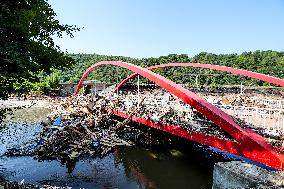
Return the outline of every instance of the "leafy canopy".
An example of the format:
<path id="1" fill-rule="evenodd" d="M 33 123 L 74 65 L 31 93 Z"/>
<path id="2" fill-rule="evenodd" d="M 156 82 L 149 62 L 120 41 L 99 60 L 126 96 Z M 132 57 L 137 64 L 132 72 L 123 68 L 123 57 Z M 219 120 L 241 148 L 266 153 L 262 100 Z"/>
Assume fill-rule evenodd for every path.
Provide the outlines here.
<path id="1" fill-rule="evenodd" d="M 28 79 L 36 82 L 38 73 L 43 71 L 49 73 L 53 67 L 59 69 L 70 66 L 73 62 L 73 59 L 62 52 L 59 47 L 54 44 L 52 36 L 62 37 L 63 34 L 73 37 L 72 33 L 81 30 L 75 26 L 60 24 L 56 18 L 56 14 L 46 0 L 1 0 L 0 3 L 0 82 L 0 98 L 6 97 L 8 95 L 13 91 L 13 84 L 20 83 L 25 80 Z"/>
<path id="2" fill-rule="evenodd" d="M 163 56 L 156 58 L 151 58 L 135 59 L 127 57 L 117 56 L 110 56 L 94 54 L 70 54 L 70 56 L 74 58 L 76 62 L 71 69 L 62 70 L 64 71 L 60 74 L 62 82 L 78 82 L 82 75 L 88 67 L 95 63 L 106 60 L 111 60 L 122 61 L 132 63 L 143 67 L 147 67 L 159 64 L 163 64 L 173 62 L 183 62 L 204 63 L 221 65 L 243 69 L 266 74 L 284 79 L 284 52 L 279 52 L 270 50 L 262 51 L 258 50 L 254 52 L 246 52 L 239 54 L 211 54 L 213 53 L 202 52 L 192 57 L 185 54 L 170 54 L 167 56 Z M 219 71 L 205 69 L 186 67 L 177 67 L 173 68 L 166 68 L 153 70 L 157 73 L 176 82 L 198 87 L 207 86 L 215 87 L 227 85 L 240 85 L 241 83 L 245 85 L 265 86 L 270 84 L 264 82 Z M 128 70 L 108 65 L 107 66 L 99 67 L 89 75 L 87 79 L 93 79 L 111 83 L 117 83 L 132 73 Z M 148 82 L 144 78 L 140 78 L 140 82 Z M 135 83 L 135 79 L 131 81 Z"/>

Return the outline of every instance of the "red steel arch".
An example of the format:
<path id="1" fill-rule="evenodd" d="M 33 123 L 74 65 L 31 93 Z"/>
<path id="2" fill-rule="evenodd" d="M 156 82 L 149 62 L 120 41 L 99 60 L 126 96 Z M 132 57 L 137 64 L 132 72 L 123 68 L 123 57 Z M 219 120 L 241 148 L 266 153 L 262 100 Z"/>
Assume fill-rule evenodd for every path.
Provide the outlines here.
<path id="1" fill-rule="evenodd" d="M 138 117 L 132 116 L 132 120 L 179 136 L 226 151 L 234 154 L 243 156 L 250 159 L 264 164 L 279 170 L 283 170 L 284 155 L 280 153 L 264 140 L 261 136 L 249 129 L 243 129 L 227 114 L 215 106 L 209 103 L 197 95 L 180 86 L 172 81 L 161 76 L 145 68 L 124 62 L 112 61 L 104 61 L 95 64 L 88 68 L 81 78 L 77 87 L 75 94 L 78 94 L 84 80 L 89 74 L 93 70 L 98 67 L 104 65 L 113 65 L 128 69 L 154 82 L 171 93 L 179 98 L 184 102 L 202 114 L 234 138 L 237 142 L 216 138 L 216 137 L 200 133 L 188 131 L 172 125 L 156 124 L 148 120 Z M 122 117 L 127 117 L 130 116 L 122 112 L 116 112 L 116 114 Z M 261 79 L 269 79 L 264 74 Z"/>
<path id="2" fill-rule="evenodd" d="M 284 87 L 284 80 L 279 78 L 263 74 L 255 72 L 245 70 L 241 69 L 223 66 L 217 65 L 208 64 L 192 63 L 167 63 L 169 64 L 164 64 L 156 65 L 146 68 L 150 70 L 151 70 L 159 68 L 172 67 L 189 67 L 202 68 L 215 70 L 227 72 L 256 79 L 264 81 L 270 83 L 278 85 Z M 131 79 L 137 76 L 138 75 L 137 73 L 133 73 L 118 84 L 117 86 L 114 90 L 114 92 L 118 90 L 120 87 Z"/>

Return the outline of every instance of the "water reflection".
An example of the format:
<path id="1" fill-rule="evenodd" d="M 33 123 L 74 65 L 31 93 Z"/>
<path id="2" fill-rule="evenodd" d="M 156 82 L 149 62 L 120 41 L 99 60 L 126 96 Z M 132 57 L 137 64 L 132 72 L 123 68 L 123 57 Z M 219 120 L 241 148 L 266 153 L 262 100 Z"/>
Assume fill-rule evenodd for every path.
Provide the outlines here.
<path id="1" fill-rule="evenodd" d="M 46 184 L 60 186 L 69 186 L 75 188 L 127 188 L 137 188 L 137 183 L 130 181 L 128 181 L 124 174 L 123 166 L 116 166 L 113 160 L 113 156 L 109 156 L 102 159 L 91 159 L 81 160 L 76 163 L 76 166 L 72 173 L 68 173 L 65 166 L 62 166 L 59 162 L 55 161 L 46 162 L 39 162 L 30 157 L 24 157 L 10 158 L 2 157 L 0 160 L 0 164 L 2 164 L 1 173 L 2 177 L 9 180 L 19 182 L 23 180 L 28 183 L 34 183 L 32 184 L 42 185 Z"/>
<path id="2" fill-rule="evenodd" d="M 130 178 L 134 179 L 143 188 L 210 188 L 211 186 L 212 169 L 208 169 L 202 166 L 196 162 L 191 160 L 188 156 L 190 154 L 183 154 L 178 151 L 173 150 L 160 152 L 156 151 L 152 151 L 143 149 L 129 148 L 122 148 L 118 153 L 119 160 L 121 160 L 125 168 L 125 174 Z"/>
<path id="3" fill-rule="evenodd" d="M 170 153 L 165 151 L 161 152 L 151 151 L 144 149 L 132 147 L 123 147 L 118 149 L 115 153 L 104 158 L 88 159 L 81 160 L 77 162 L 67 163 L 63 166 L 59 161 L 49 161 L 39 162 L 31 157 L 1 157 L 0 162 L 1 166 L 0 171 L 0 175 L 4 178 L 13 181 L 21 182 L 24 178 L 25 182 L 36 184 L 47 184 L 59 186 L 69 186 L 75 188 L 211 188 L 211 182 L 212 172 L 197 164 L 188 160 L 186 155 L 178 156 L 174 156 Z"/>

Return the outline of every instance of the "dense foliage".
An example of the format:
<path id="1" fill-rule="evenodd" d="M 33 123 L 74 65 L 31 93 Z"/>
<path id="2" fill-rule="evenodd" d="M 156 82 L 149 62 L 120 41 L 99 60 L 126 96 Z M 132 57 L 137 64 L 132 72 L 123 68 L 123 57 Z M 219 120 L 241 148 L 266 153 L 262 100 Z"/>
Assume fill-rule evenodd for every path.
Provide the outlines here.
<path id="1" fill-rule="evenodd" d="M 268 51 L 257 51 L 253 52 L 245 52 L 241 54 L 222 54 L 218 55 L 210 53 L 203 52 L 193 57 L 189 57 L 184 54 L 179 55 L 173 54 L 166 56 L 162 56 L 158 58 L 151 58 L 135 59 L 127 57 L 115 56 L 109 56 L 93 54 L 71 54 L 70 56 L 75 59 L 76 63 L 71 69 L 65 70 L 61 73 L 61 82 L 78 82 L 81 76 L 88 67 L 97 62 L 105 60 L 117 60 L 132 63 L 143 67 L 147 67 L 158 64 L 174 62 L 192 62 L 216 64 L 244 69 L 266 74 L 282 78 L 284 78 L 284 52 Z M 177 67 L 173 68 L 166 68 L 154 70 L 154 71 L 178 83 L 187 84 L 191 86 L 206 86 L 217 87 L 221 85 L 238 85 L 242 83 L 246 85 L 269 85 L 263 82 L 222 72 L 205 69 L 201 69 L 186 67 Z M 127 70 L 109 65 L 98 68 L 87 78 L 89 79 L 93 79 L 111 83 L 116 83 L 132 73 Z"/>
<path id="2" fill-rule="evenodd" d="M 14 83 L 13 88 L 13 93 L 18 96 L 24 95 L 29 93 L 32 95 L 40 95 L 44 94 L 49 93 L 55 89 L 59 89 L 59 82 L 60 84 L 59 76 L 58 72 L 55 72 L 51 74 L 46 76 L 45 74 L 43 75 L 37 76 L 40 78 L 39 81 L 35 82 L 32 82 L 27 79 L 21 80 L 21 83 L 18 82 Z"/>
<path id="3" fill-rule="evenodd" d="M 73 37 L 72 33 L 79 30 L 76 26 L 64 25 L 60 24 L 56 18 L 56 14 L 52 9 L 46 0 L 1 0 L 0 3 L 0 76 L 0 98 L 6 97 L 13 92 L 20 93 L 25 92 L 22 90 L 45 91 L 50 88 L 56 88 L 60 78 L 61 82 L 78 82 L 84 71 L 91 65 L 97 62 L 105 60 L 117 60 L 132 63 L 144 67 L 165 63 L 174 62 L 194 62 L 216 64 L 239 68 L 267 74 L 282 78 L 284 78 L 284 52 L 268 51 L 245 52 L 241 54 L 222 54 L 218 55 L 210 53 L 203 52 L 193 57 L 189 57 L 185 54 L 178 55 L 174 54 L 157 58 L 151 58 L 135 59 L 127 57 L 117 56 L 109 56 L 93 54 L 71 54 L 68 56 L 59 49 L 54 43 L 52 36 L 62 37 L 63 34 Z M 199 69 L 187 67 L 158 69 L 154 71 L 178 83 L 187 84 L 193 86 L 209 86 L 217 87 L 221 85 L 232 85 L 242 83 L 246 85 L 267 85 L 266 83 L 221 72 L 203 69 Z M 108 65 L 98 69 L 91 74 L 88 79 L 93 79 L 111 83 L 117 83 L 131 73 L 127 70 Z M 54 70 L 58 70 L 59 74 L 50 75 Z M 145 79 L 141 79 L 141 82 L 149 82 Z"/>
<path id="4" fill-rule="evenodd" d="M 61 68 L 69 66 L 74 62 L 72 58 L 60 51 L 59 47 L 55 45 L 52 37 L 55 36 L 61 37 L 65 32 L 68 36 L 73 37 L 72 32 L 80 30 L 73 26 L 63 25 L 55 18 L 56 14 L 46 0 L 0 0 L 0 57 L 0 98 L 5 97 L 13 91 L 17 83 L 32 82 L 39 82 L 39 72 L 50 73 L 51 68 Z"/>

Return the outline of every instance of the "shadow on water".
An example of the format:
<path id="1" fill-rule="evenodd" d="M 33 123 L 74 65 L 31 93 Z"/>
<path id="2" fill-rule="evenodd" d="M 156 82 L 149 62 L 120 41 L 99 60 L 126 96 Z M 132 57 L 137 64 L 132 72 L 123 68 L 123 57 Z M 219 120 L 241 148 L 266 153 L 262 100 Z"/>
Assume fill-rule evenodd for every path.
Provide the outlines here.
<path id="1" fill-rule="evenodd" d="M 212 170 L 210 171 L 199 165 L 188 160 L 186 155 L 181 154 L 177 151 L 159 152 L 155 152 L 144 149 L 132 147 L 121 147 L 112 154 L 103 158 L 87 159 L 81 160 L 72 165 L 66 163 L 67 167 L 56 161 L 48 161 L 40 162 L 30 157 L 0 157 L 0 175 L 5 179 L 19 182 L 24 179 L 25 182 L 39 185 L 46 184 L 60 186 L 69 186 L 75 188 L 178 188 L 210 188 L 211 184 Z M 177 156 L 172 154 L 171 152 L 179 154 Z M 73 171 L 68 171 L 68 168 Z"/>
<path id="2" fill-rule="evenodd" d="M 48 161 L 41 162 L 31 157 L 24 156 L 16 157 L 7 157 L 3 155 L 6 148 L 27 143 L 39 134 L 41 130 L 41 126 L 40 122 L 23 121 L 15 117 L 16 121 L 9 120 L 1 126 L 0 139 L 0 178 L 11 181 L 30 183 L 38 185 L 42 185 L 46 184 L 60 186 L 68 186 L 74 188 L 156 188 L 211 188 L 212 184 L 213 161 L 206 149 L 184 140 L 177 140 L 172 142 L 171 148 L 165 148 L 161 150 L 148 150 L 144 148 L 136 147 L 120 147 L 112 154 L 103 158 L 90 158 L 82 159 L 76 162 L 70 162 Z"/>

